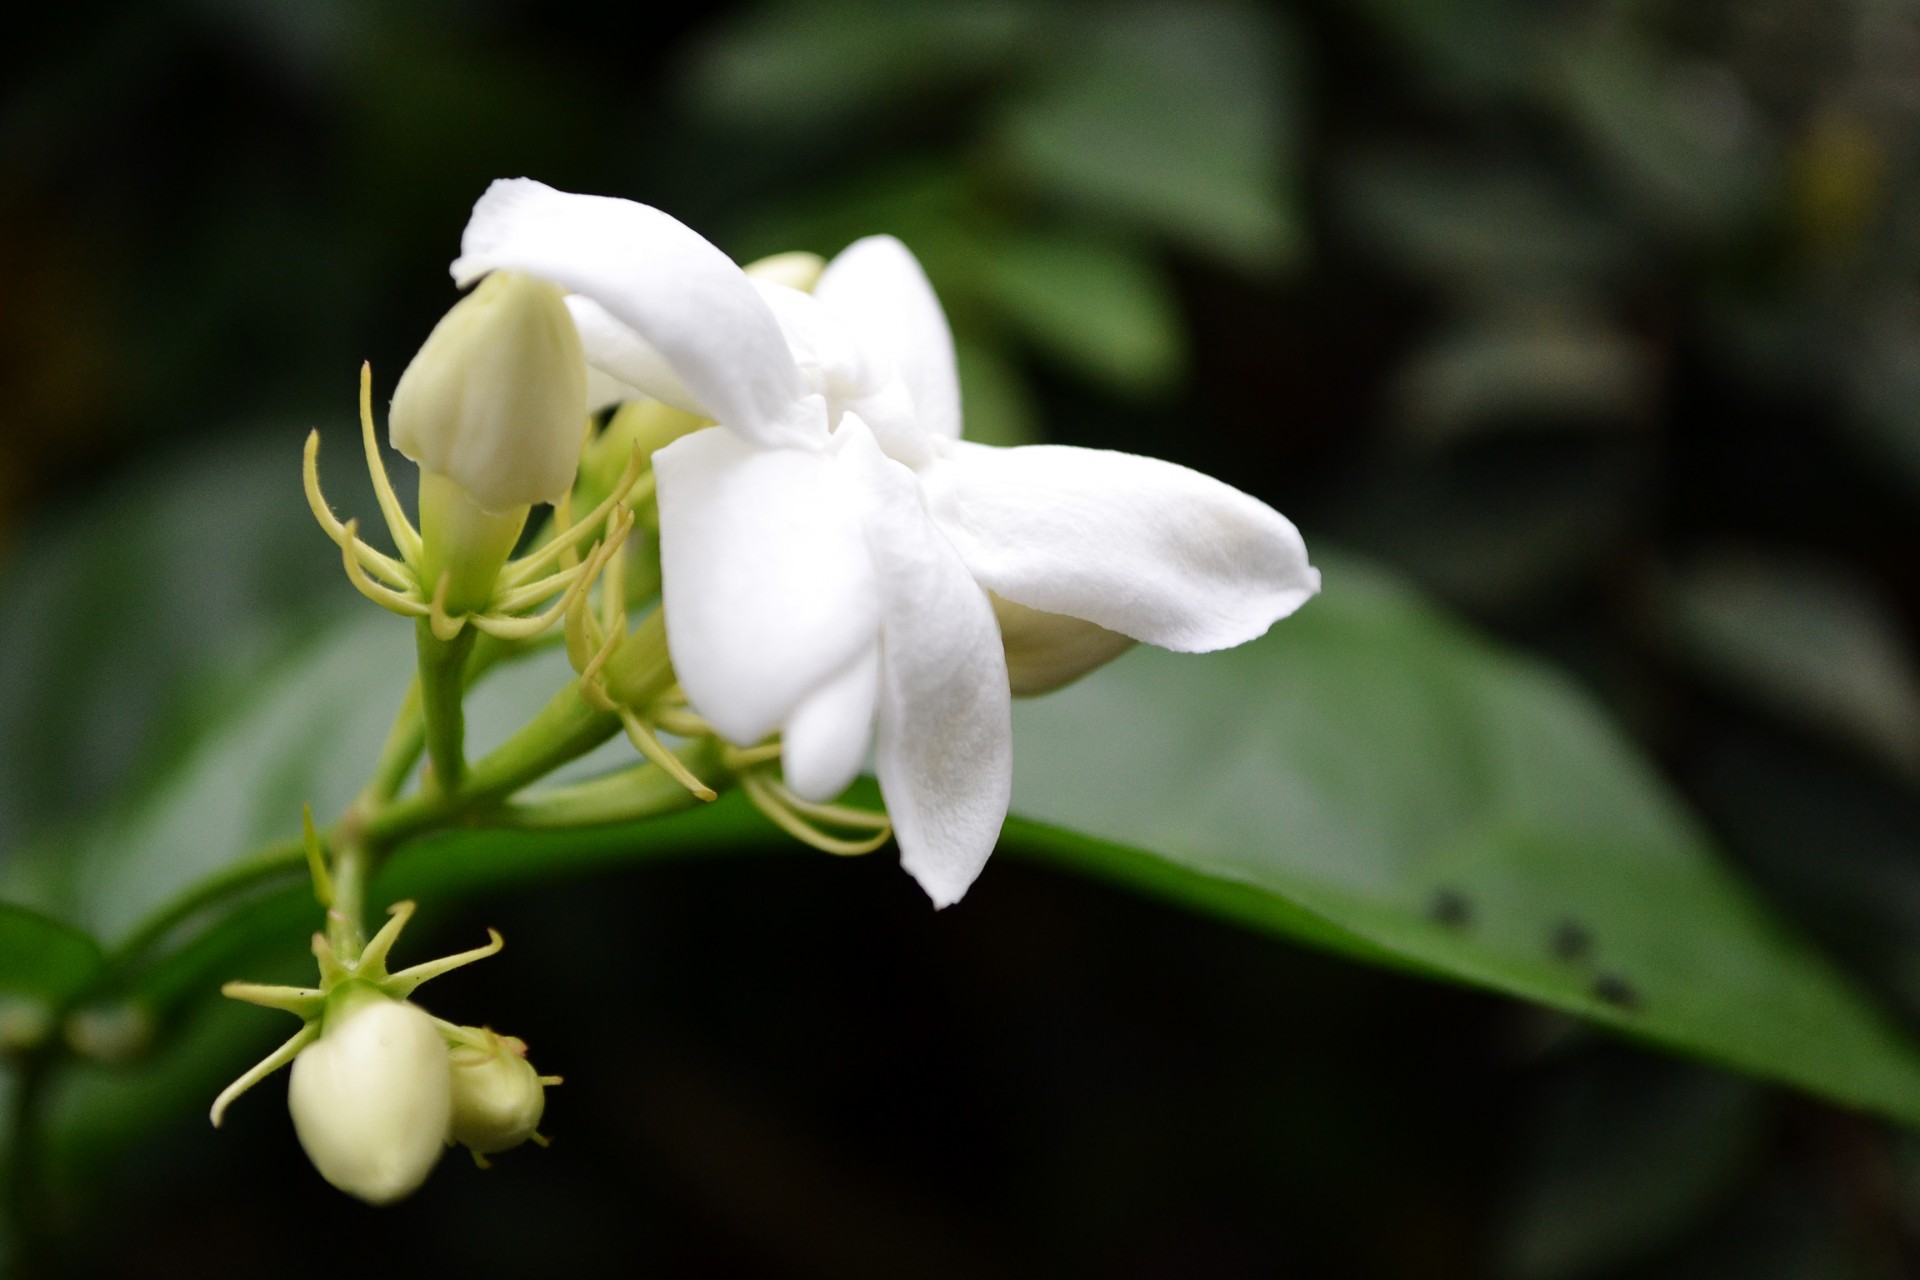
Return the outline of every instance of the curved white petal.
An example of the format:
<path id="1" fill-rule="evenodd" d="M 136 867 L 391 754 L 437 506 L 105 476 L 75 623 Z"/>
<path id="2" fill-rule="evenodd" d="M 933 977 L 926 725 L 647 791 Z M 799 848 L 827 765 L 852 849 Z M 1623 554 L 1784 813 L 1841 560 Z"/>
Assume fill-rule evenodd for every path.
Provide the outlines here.
<path id="1" fill-rule="evenodd" d="M 830 403 L 854 399 L 871 393 L 884 385 L 892 371 L 884 356 L 876 359 L 849 326 L 806 293 L 775 282 L 756 279 L 752 282 L 785 334 L 792 356 L 809 380 L 810 389 L 826 395 Z"/>
<path id="2" fill-rule="evenodd" d="M 661 353 L 595 301 L 580 294 L 570 295 L 565 301 L 578 332 L 590 370 L 590 396 L 601 385 L 591 374 L 598 374 L 607 381 L 698 416 L 709 416 Z"/>
<path id="3" fill-rule="evenodd" d="M 871 236 L 856 242 L 831 260 L 814 289 L 814 296 L 869 344 L 889 355 L 912 393 L 919 427 L 937 436 L 956 440 L 961 434 L 961 399 L 953 341 L 942 307 L 918 261 L 901 242 L 890 236 Z"/>
<path id="4" fill-rule="evenodd" d="M 823 803 L 841 794 L 861 772 L 873 742 L 880 670 L 877 644 L 862 652 L 842 671 L 805 698 L 782 727 L 782 765 L 785 782 L 804 799 Z"/>
<path id="5" fill-rule="evenodd" d="M 660 353 L 706 415 L 760 444 L 814 443 L 824 434 L 776 321 L 742 270 L 704 238 L 659 210 L 627 200 L 565 193 L 529 179 L 496 180 L 476 204 L 451 273 L 463 285 L 491 270 L 506 268 L 536 275 L 593 300 Z"/>
<path id="6" fill-rule="evenodd" d="M 1058 446 L 998 448 L 956 441 L 920 473 L 934 519 L 981 584 L 1009 600 L 1044 612 L 1068 615 L 1164 648 L 1195 653 L 1224 648 L 1255 638 L 1319 591 L 1319 577 L 1293 524 L 1272 508 L 1235 488 L 1179 465 L 1118 452 Z"/>
<path id="7" fill-rule="evenodd" d="M 849 418 L 841 430 L 854 433 L 843 451 L 850 464 L 863 472 L 874 500 L 868 531 L 881 601 L 881 686 L 876 745 L 876 771 L 905 867 L 939 908 L 958 901 L 983 868 L 998 838 L 1010 799 L 1012 764 L 1010 696 L 999 634 L 987 596 L 925 515 L 910 471 L 882 455 L 857 418 Z"/>
<path id="8" fill-rule="evenodd" d="M 865 501 L 837 459 L 825 452 L 756 448 L 723 429 L 695 431 L 656 452 L 664 605 L 669 647 L 677 676 L 694 708 L 732 742 L 749 745 L 763 738 L 874 642 L 879 628 L 879 605 L 863 516 Z"/>
<path id="9" fill-rule="evenodd" d="M 590 364 L 587 370 L 587 413 L 593 414 L 614 405 L 630 400 L 647 398 L 639 389 L 622 382 Z"/>
<path id="10" fill-rule="evenodd" d="M 836 426 L 842 413 L 853 412 L 871 432 L 885 454 L 915 466 L 932 458 L 932 441 L 917 423 L 912 391 L 901 378 L 885 348 L 876 346 L 812 295 L 769 281 L 754 281 L 786 334 L 792 354 L 810 388 L 826 398 L 829 423 Z"/>
<path id="11" fill-rule="evenodd" d="M 1075 680 L 1125 652 L 1135 643 L 1131 638 L 1086 621 L 1061 614 L 1042 612 L 993 594 L 991 602 L 1001 633 L 1012 693 L 1017 696 L 1031 696 L 1050 692 Z"/>

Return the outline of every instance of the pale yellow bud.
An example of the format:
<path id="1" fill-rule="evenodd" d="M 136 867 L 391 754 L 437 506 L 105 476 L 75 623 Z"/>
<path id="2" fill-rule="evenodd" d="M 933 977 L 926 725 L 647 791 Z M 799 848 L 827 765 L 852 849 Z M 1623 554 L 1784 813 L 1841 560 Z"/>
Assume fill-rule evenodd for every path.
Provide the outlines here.
<path id="1" fill-rule="evenodd" d="M 545 1082 L 527 1060 L 525 1042 L 484 1029 L 464 1029 L 470 1039 L 452 1050 L 453 1108 L 449 1136 L 481 1156 L 509 1150 L 534 1137 L 544 1111 Z"/>
<path id="2" fill-rule="evenodd" d="M 1126 651 L 1134 642 L 1130 638 L 1080 619 L 1030 608 L 990 593 L 990 600 L 1001 631 L 1012 694 L 1020 696 L 1038 695 L 1062 687 Z"/>
<path id="3" fill-rule="evenodd" d="M 745 273 L 754 279 L 781 285 L 804 292 L 810 292 L 818 281 L 826 265 L 825 260 L 817 254 L 803 251 L 789 251 L 759 259 L 744 268 Z"/>
<path id="4" fill-rule="evenodd" d="M 423 1183 L 443 1152 L 452 1111 L 452 1072 L 448 1048 L 433 1020 L 416 1006 L 368 991 L 356 1002 L 337 1002 L 327 1013 L 323 1037 L 300 1052 L 292 1067 L 288 1101 L 300 1143 L 322 1177 L 335 1187 L 371 1204 L 387 1204 L 409 1195 Z"/>
<path id="5" fill-rule="evenodd" d="M 427 471 L 448 477 L 467 491 L 480 509 L 498 513 L 558 499 L 571 488 L 579 459 L 587 411 L 586 366 L 580 339 L 559 287 L 523 274 L 496 271 L 488 276 L 441 319 L 400 379 L 391 407 L 389 427 L 392 445 Z"/>

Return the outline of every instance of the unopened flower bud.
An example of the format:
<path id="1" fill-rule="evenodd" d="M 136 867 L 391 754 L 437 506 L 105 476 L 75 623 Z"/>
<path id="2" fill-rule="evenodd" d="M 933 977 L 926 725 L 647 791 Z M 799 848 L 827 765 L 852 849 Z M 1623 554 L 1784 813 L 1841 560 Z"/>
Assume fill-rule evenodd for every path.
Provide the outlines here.
<path id="1" fill-rule="evenodd" d="M 465 1038 L 451 1050 L 453 1106 L 449 1137 L 481 1157 L 508 1150 L 537 1137 L 536 1131 L 544 1111 L 544 1089 L 552 1079 L 541 1077 L 526 1058 L 527 1045 L 516 1037 L 502 1036 L 486 1028 L 464 1028 Z"/>
<path id="2" fill-rule="evenodd" d="M 409 1195 L 423 1183 L 443 1151 L 452 1111 L 452 1072 L 448 1047 L 432 1019 L 414 1004 L 389 998 L 367 987 L 331 1000 L 321 1038 L 301 1051 L 292 1066 L 288 1103 L 301 1145 L 320 1174 L 333 1186 L 371 1204 L 387 1204 Z"/>
<path id="3" fill-rule="evenodd" d="M 1012 694 L 1023 696 L 1042 694 L 1064 686 L 1125 652 L 1135 641 L 1085 620 L 1030 608 L 990 593 L 990 601 L 1000 628 Z"/>
<path id="4" fill-rule="evenodd" d="M 743 268 L 747 275 L 757 280 L 780 285 L 804 292 L 810 292 L 818 282 L 826 266 L 825 260 L 817 254 L 803 251 L 789 251 L 761 258 Z"/>
<path id="5" fill-rule="evenodd" d="M 580 339 L 558 286 L 518 273 L 494 272 L 444 316 L 401 377 L 391 405 L 389 424 L 392 445 L 422 467 L 421 520 L 425 559 L 422 576 L 432 586 L 449 573 L 448 611 L 456 614 L 484 606 L 499 568 L 513 549 L 532 503 L 557 501 L 571 489 L 579 462 L 587 411 L 586 366 Z"/>
<path id="6" fill-rule="evenodd" d="M 579 337 L 558 286 L 515 272 L 494 272 L 442 317 L 402 376 L 392 402 L 389 423 L 393 445 L 425 469 L 448 476 L 466 488 L 483 508 L 497 511 L 559 499 L 572 485 L 586 417 L 586 364 Z"/>

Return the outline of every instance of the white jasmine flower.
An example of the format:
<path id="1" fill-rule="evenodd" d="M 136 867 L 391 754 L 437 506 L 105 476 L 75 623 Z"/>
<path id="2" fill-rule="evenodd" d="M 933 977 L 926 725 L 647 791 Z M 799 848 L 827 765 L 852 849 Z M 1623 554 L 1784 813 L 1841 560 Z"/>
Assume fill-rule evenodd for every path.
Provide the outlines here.
<path id="1" fill-rule="evenodd" d="M 565 194 L 526 179 L 496 182 L 477 205 L 452 272 L 463 284 L 491 270 L 523 271 L 565 287 L 590 363 L 623 385 L 719 422 L 656 453 L 665 615 L 675 669 L 692 705 L 726 737 L 745 745 L 780 729 L 787 785 L 809 800 L 833 797 L 857 775 L 870 750 L 906 866 L 938 906 L 957 901 L 985 865 L 1006 815 L 1011 779 L 1010 693 L 1056 688 L 1137 640 L 1195 653 L 1253 640 L 1319 589 L 1294 525 L 1257 499 L 1183 467 L 1123 453 L 1056 446 L 999 449 L 962 441 L 959 387 L 945 314 L 912 254 L 890 237 L 862 239 L 831 262 L 810 294 L 747 276 L 710 243 L 661 212 L 629 201 Z"/>

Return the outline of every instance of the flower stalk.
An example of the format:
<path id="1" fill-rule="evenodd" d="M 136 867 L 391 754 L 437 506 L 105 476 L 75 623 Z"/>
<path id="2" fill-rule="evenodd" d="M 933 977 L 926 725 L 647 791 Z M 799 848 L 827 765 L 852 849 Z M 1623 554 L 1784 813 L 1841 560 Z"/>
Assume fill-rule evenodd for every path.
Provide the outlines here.
<path id="1" fill-rule="evenodd" d="M 431 772 L 430 787 L 445 794 L 459 791 L 466 773 L 463 700 L 466 683 L 465 669 L 478 633 L 473 628 L 463 628 L 449 641 L 436 635 L 431 621 L 423 618 L 416 621 L 418 683 L 425 747 Z"/>

